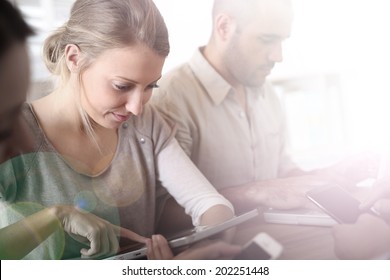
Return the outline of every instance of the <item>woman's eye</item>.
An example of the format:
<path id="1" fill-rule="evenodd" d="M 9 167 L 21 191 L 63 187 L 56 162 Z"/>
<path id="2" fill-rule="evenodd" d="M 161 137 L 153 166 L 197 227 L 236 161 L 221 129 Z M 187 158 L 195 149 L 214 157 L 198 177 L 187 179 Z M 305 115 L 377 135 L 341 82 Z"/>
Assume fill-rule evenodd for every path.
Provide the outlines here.
<path id="1" fill-rule="evenodd" d="M 129 86 L 127 85 L 115 84 L 113 85 L 115 89 L 121 91 L 125 91 L 129 89 Z"/>
<path id="2" fill-rule="evenodd" d="M 148 86 L 148 87 L 152 89 L 157 88 L 159 88 L 159 85 L 157 84 L 152 84 Z"/>

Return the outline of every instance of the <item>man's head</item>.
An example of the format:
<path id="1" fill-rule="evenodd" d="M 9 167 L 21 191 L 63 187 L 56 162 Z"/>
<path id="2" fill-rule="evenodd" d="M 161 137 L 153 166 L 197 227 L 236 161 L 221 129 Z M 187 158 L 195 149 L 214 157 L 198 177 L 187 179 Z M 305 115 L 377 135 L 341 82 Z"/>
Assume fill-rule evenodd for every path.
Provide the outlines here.
<path id="1" fill-rule="evenodd" d="M 29 61 L 27 53 L 26 44 L 27 37 L 33 33 L 32 30 L 23 19 L 19 11 L 11 5 L 8 1 L 0 0 L 0 163 L 5 158 L 12 146 L 16 145 L 15 132 L 21 104 L 25 101 L 29 82 Z"/>
<path id="2" fill-rule="evenodd" d="M 281 62 L 283 58 L 282 51 L 282 44 L 284 40 L 290 36 L 293 14 L 290 0 L 245 0 L 241 1 L 233 0 L 215 0 L 213 10 L 213 28 L 212 37 L 207 48 L 212 49 L 211 53 L 218 58 L 208 58 L 214 65 L 226 80 L 234 86 L 242 85 L 252 87 L 262 85 L 272 69 L 277 62 Z"/>

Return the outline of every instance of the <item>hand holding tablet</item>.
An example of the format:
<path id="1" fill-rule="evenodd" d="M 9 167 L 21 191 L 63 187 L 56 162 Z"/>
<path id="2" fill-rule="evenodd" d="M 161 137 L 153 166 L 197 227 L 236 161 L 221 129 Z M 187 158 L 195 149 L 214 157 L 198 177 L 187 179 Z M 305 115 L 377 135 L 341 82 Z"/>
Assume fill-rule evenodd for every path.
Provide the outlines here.
<path id="1" fill-rule="evenodd" d="M 171 249 L 179 248 L 185 246 L 190 245 L 194 243 L 214 236 L 223 232 L 228 229 L 243 223 L 249 220 L 258 216 L 260 212 L 256 209 L 250 211 L 235 217 L 229 220 L 224 222 L 217 225 L 210 226 L 204 227 L 200 230 L 196 228 L 178 233 L 168 239 L 168 243 Z M 113 260 L 138 259 L 146 256 L 147 249 L 144 244 L 140 244 L 140 248 L 133 250 L 127 250 L 117 255 L 107 258 Z"/>

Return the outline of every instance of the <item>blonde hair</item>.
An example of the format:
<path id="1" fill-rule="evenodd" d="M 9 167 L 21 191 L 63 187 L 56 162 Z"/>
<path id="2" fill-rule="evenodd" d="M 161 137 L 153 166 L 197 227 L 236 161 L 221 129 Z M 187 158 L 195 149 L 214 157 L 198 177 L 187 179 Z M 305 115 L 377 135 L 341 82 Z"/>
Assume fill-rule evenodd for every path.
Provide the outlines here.
<path id="1" fill-rule="evenodd" d="M 52 74 L 59 76 L 60 87 L 62 86 L 69 80 L 70 72 L 66 64 L 65 55 L 65 49 L 68 44 L 73 44 L 77 46 L 83 54 L 83 59 L 80 65 L 79 81 L 81 86 L 81 75 L 93 61 L 97 57 L 106 50 L 124 47 L 134 44 L 141 43 L 147 46 L 160 55 L 166 57 L 169 52 L 169 48 L 168 32 L 164 21 L 160 13 L 152 0 L 77 0 L 72 7 L 69 20 L 46 39 L 44 44 L 43 53 L 46 66 Z M 81 107 L 81 104 L 79 100 L 79 110 L 83 120 L 85 127 L 89 133 L 93 135 L 92 127 L 87 115 Z"/>

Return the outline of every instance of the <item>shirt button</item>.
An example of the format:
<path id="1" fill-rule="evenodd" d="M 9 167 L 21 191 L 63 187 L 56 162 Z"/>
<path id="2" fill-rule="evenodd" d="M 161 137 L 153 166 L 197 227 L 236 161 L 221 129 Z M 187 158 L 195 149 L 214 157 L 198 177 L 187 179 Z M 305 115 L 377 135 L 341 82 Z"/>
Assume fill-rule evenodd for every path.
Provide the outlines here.
<path id="1" fill-rule="evenodd" d="M 125 129 L 127 129 L 129 125 L 126 121 L 125 123 L 123 123 L 122 127 Z"/>
<path id="2" fill-rule="evenodd" d="M 241 111 L 239 115 L 242 119 L 243 118 L 246 116 L 245 112 Z"/>
<path id="3" fill-rule="evenodd" d="M 146 142 L 144 138 L 140 138 L 140 143 L 143 144 Z"/>

